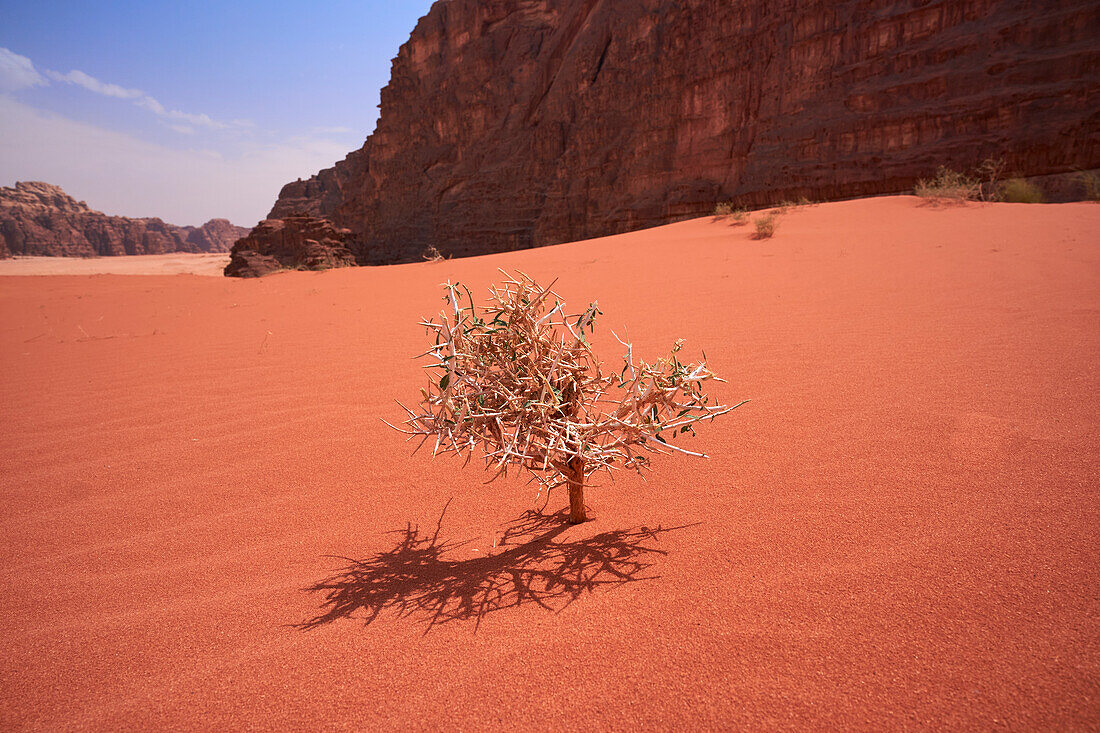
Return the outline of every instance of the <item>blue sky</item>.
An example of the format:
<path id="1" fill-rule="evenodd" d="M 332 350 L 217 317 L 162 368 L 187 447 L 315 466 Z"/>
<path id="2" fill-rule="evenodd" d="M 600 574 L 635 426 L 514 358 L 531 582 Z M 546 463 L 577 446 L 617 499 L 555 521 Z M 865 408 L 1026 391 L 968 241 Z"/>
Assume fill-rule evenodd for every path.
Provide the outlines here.
<path id="1" fill-rule="evenodd" d="M 0 0 L 0 185 L 13 185 L 16 180 L 42 180 L 62 186 L 74 197 L 110 214 L 159 217 L 176 224 L 198 224 L 212 217 L 222 217 L 249 226 L 267 214 L 282 184 L 329 166 L 360 146 L 377 121 L 379 91 L 388 81 L 391 61 L 432 0 L 360 0 L 356 2 L 87 2 L 83 0 Z"/>

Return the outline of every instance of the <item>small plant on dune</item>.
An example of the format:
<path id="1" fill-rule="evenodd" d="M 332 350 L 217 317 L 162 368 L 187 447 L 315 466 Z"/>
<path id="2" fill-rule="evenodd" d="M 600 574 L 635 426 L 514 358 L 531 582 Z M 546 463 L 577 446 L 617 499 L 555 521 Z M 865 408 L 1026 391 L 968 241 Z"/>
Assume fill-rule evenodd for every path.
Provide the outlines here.
<path id="1" fill-rule="evenodd" d="M 1042 203 L 1046 200 L 1042 189 L 1035 183 L 1019 178 L 1007 180 L 1001 187 L 999 193 L 999 200 L 1011 203 Z"/>
<path id="2" fill-rule="evenodd" d="M 443 261 L 445 258 L 434 245 L 430 245 L 422 254 L 423 260 L 430 262 L 436 262 Z"/>
<path id="3" fill-rule="evenodd" d="M 984 160 L 975 171 L 981 181 L 979 185 L 979 193 L 982 200 L 989 201 L 1001 200 L 1002 191 L 998 184 L 1006 166 L 1005 158 L 997 158 L 989 157 Z"/>
<path id="4" fill-rule="evenodd" d="M 735 207 L 732 201 L 722 201 L 724 202 L 714 207 L 714 216 L 724 219 L 727 217 L 733 218 L 735 226 L 739 226 L 748 221 L 749 211 L 744 207 Z"/>
<path id="5" fill-rule="evenodd" d="M 755 226 L 754 239 L 764 239 L 772 237 L 775 231 L 777 225 L 778 211 L 773 211 L 756 219 L 754 223 Z"/>
<path id="6" fill-rule="evenodd" d="M 740 225 L 746 223 L 748 214 L 747 209 L 740 207 L 735 207 L 732 202 L 723 202 L 716 205 L 714 215 L 721 218 L 732 217 L 735 225 Z"/>
<path id="7" fill-rule="evenodd" d="M 495 480 L 514 466 L 530 472 L 543 489 L 568 486 L 571 523 L 586 521 L 583 489 L 593 473 L 621 468 L 649 469 L 648 453 L 697 453 L 672 445 L 665 436 L 694 432 L 695 424 L 738 408 L 712 403 L 703 390 L 707 381 L 721 381 L 703 363 L 687 364 L 678 361 L 682 342 L 676 342 L 669 355 L 652 363 L 634 362 L 631 344 L 619 340 L 626 349 L 621 372 L 605 374 L 585 334 L 594 330 L 598 309 L 594 302 L 581 314 L 568 315 L 556 293 L 520 273 L 491 290 L 487 306 L 477 308 L 468 287 L 445 284 L 445 309 L 437 318 L 421 322 L 436 343 L 425 352 L 431 374 L 417 411 L 402 406 L 409 415 L 402 427 L 391 426 L 413 437 L 422 435 L 421 446 L 434 437 L 433 453 L 465 454 L 467 463 L 479 448 Z"/>
<path id="8" fill-rule="evenodd" d="M 980 182 L 941 165 L 933 179 L 928 180 L 920 179 L 914 191 L 917 196 L 936 202 L 964 203 L 978 198 L 981 190 Z"/>

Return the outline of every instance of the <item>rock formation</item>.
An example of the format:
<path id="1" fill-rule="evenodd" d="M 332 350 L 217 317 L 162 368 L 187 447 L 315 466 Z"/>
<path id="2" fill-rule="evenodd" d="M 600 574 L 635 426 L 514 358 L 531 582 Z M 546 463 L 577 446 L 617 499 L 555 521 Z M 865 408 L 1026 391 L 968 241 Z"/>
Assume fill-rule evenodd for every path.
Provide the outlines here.
<path id="1" fill-rule="evenodd" d="M 332 168 L 284 187 L 269 217 L 320 216 L 354 232 L 351 248 L 360 264 L 413 261 L 431 244 L 447 255 L 469 255 L 536 246 L 628 231 L 707 213 L 725 199 L 752 207 L 804 196 L 815 201 L 905 191 L 942 164 L 969 170 L 987 156 L 1005 157 L 1010 175 L 1040 175 L 1100 167 L 1100 5 L 1090 0 L 967 0 L 745 0 L 439 0 L 421 20 L 395 60 L 376 129 L 363 146 Z"/>
<path id="2" fill-rule="evenodd" d="M 235 226 L 224 219 L 212 219 L 200 227 L 170 225 L 157 218 L 133 218 L 107 215 L 89 208 L 86 203 L 76 201 L 59 187 L 41 182 L 17 182 L 15 187 L 0 187 L 0 258 L 14 255 L 91 256 L 154 254 L 174 252 L 227 252 L 235 241 L 248 233 L 248 229 Z"/>
<path id="3" fill-rule="evenodd" d="M 284 219 L 265 220 L 256 226 L 248 236 L 236 242 L 232 250 L 231 262 L 225 268 L 225 275 L 236 277 L 258 277 L 283 269 L 297 269 L 320 270 L 357 265 L 355 259 L 346 245 L 352 234 L 350 230 L 338 228 L 325 219 L 307 216 L 289 216 Z"/>

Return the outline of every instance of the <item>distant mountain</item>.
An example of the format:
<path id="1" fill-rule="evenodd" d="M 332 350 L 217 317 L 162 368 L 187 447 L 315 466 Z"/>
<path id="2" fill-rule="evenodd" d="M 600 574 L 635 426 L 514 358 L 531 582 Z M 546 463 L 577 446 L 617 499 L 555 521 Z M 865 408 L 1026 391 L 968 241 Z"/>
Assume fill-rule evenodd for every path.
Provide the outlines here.
<path id="1" fill-rule="evenodd" d="M 225 219 L 213 219 L 198 227 L 167 224 L 158 218 L 133 218 L 107 215 L 89 208 L 84 201 L 78 202 L 57 186 L 41 182 L 17 182 L 15 187 L 0 187 L 0 259 L 17 255 L 73 256 L 96 256 L 158 254 L 177 252 L 227 252 L 236 240 L 248 234 L 248 228 L 235 226 Z"/>

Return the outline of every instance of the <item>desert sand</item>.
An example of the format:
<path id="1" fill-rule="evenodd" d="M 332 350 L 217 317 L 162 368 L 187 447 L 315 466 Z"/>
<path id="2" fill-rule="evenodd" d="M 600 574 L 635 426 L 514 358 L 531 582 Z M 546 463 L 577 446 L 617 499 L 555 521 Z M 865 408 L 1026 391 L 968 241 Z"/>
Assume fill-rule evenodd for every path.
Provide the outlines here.
<path id="1" fill-rule="evenodd" d="M 783 215 L 773 240 L 752 241 L 749 227 L 711 217 L 599 240 L 455 261 L 311 273 L 290 272 L 255 281 L 189 276 L 0 277 L 2 729 L 1088 729 L 1100 726 L 1100 205 L 975 204 L 932 209 L 909 196 L 816 205 Z M 564 528 L 560 516 L 533 516 L 544 505 L 521 476 L 488 484 L 479 463 L 414 455 L 381 421 L 401 418 L 395 399 L 415 401 L 424 374 L 411 357 L 428 347 L 416 321 L 441 307 L 439 283 L 466 282 L 476 294 L 515 267 L 548 282 L 577 310 L 598 298 L 602 315 L 596 348 L 611 362 L 622 353 L 607 331 L 628 332 L 637 355 L 654 359 L 683 337 L 685 355 L 706 351 L 724 401 L 753 400 L 681 444 L 709 453 L 708 461 L 683 456 L 655 460 L 655 472 L 604 479 L 587 491 L 591 522 Z M 566 507 L 564 492 L 549 497 L 551 515 Z"/>
<path id="2" fill-rule="evenodd" d="M 205 253 L 201 254 L 173 253 L 160 255 L 142 255 L 84 258 L 33 256 L 17 257 L 0 261 L 0 276 L 53 275 L 91 275 L 106 274 L 129 275 L 156 275 L 189 274 L 221 277 L 230 257 L 228 253 Z"/>

